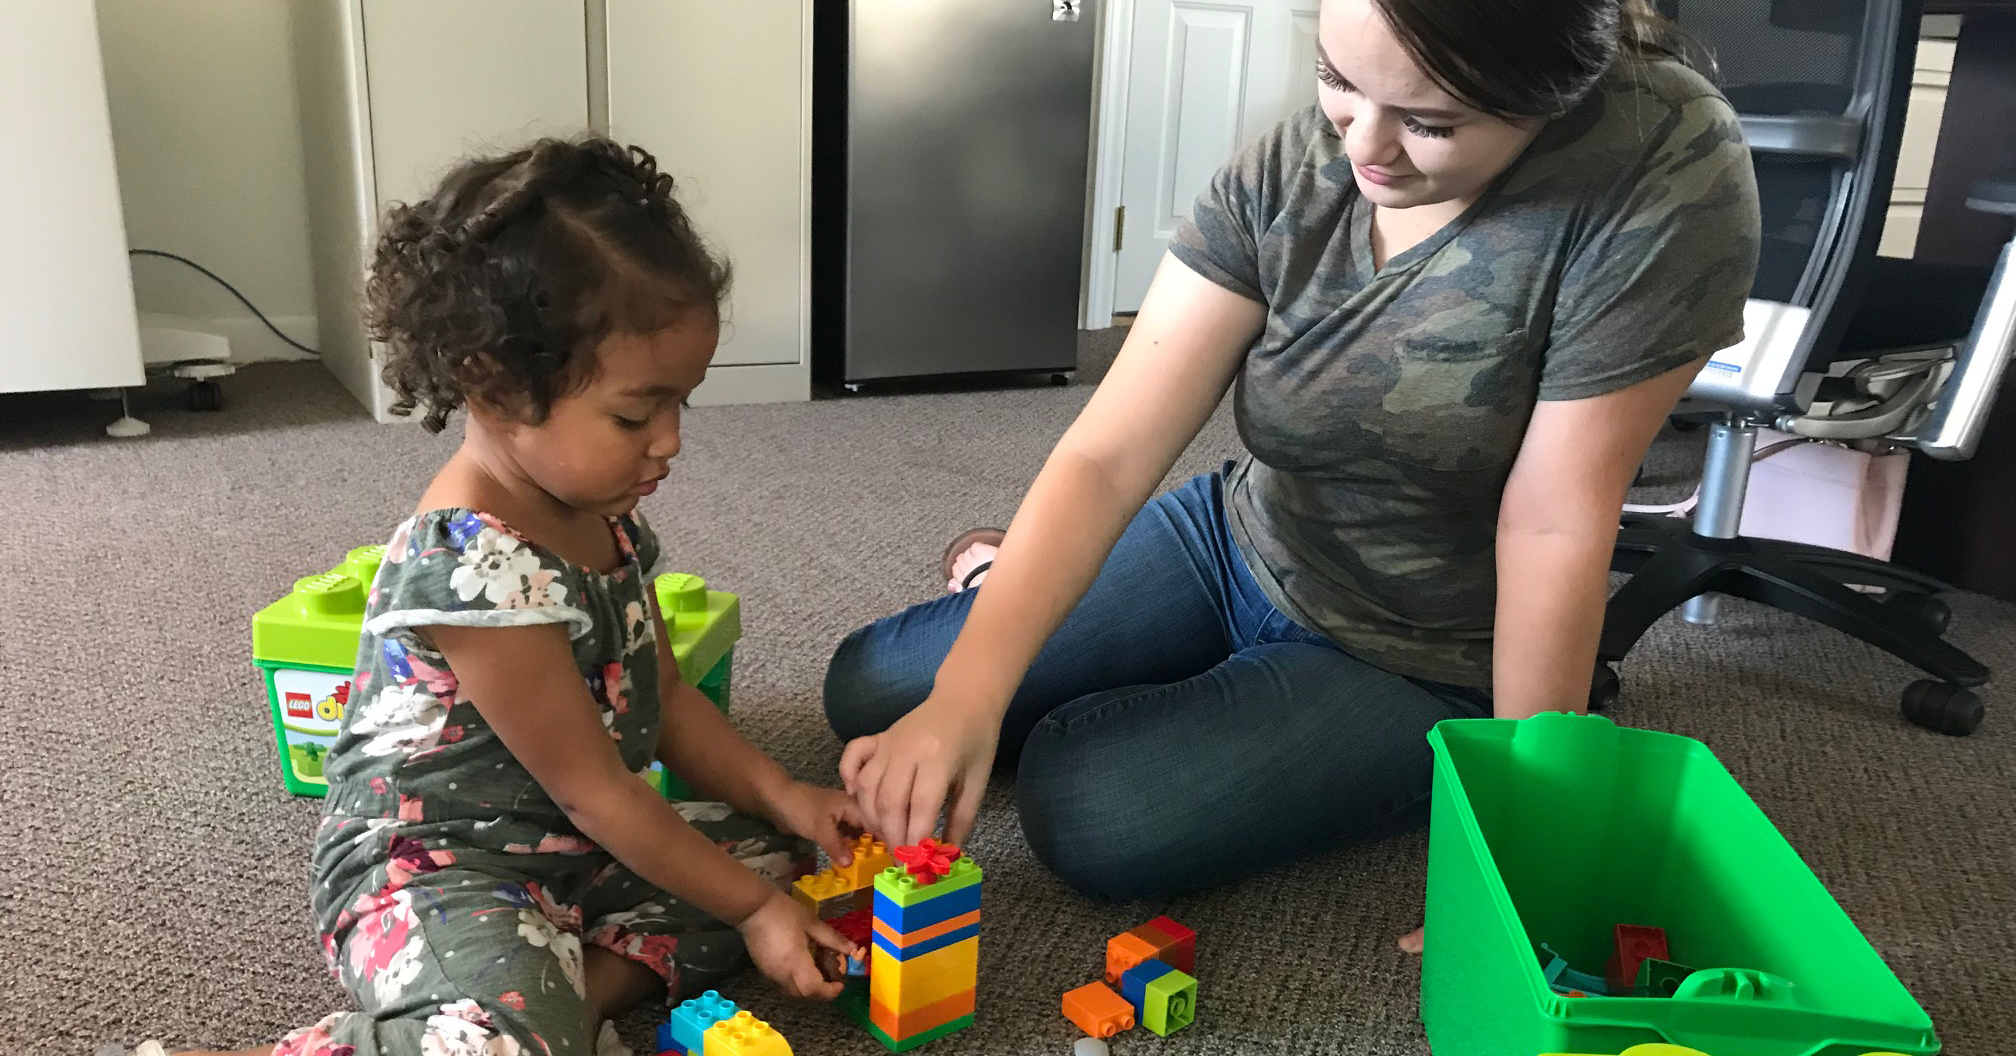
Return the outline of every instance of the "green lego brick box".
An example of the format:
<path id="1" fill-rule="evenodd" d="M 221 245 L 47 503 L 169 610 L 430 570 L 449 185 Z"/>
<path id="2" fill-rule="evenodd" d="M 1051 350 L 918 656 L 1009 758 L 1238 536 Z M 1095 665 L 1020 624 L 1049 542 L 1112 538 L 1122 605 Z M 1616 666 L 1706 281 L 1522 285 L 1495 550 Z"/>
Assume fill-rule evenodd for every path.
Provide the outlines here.
<path id="1" fill-rule="evenodd" d="M 341 728 L 359 647 L 367 592 L 385 555 L 382 545 L 353 548 L 336 568 L 298 580 L 289 594 L 260 610 L 252 619 L 252 660 L 262 670 L 285 787 L 296 795 L 323 796 L 327 791 L 322 762 Z M 702 577 L 681 573 L 660 575 L 652 584 L 683 681 L 695 686 L 726 714 L 730 706 L 733 650 L 741 634 L 739 598 L 732 593 L 710 590 Z M 655 762 L 648 777 L 667 798 L 679 799 L 691 794 L 687 784 Z"/>
<path id="2" fill-rule="evenodd" d="M 1444 720 L 1429 735 L 1434 758 L 1420 1011 L 1430 1045 L 1438 1056 L 1529 1056 L 1536 1053 L 1619 1053 L 1646 1044 L 1677 1045 L 1723 1056 L 1858 1056 L 1875 1051 L 1928 1056 L 1941 1048 L 1927 1015 L 1800 857 L 1707 746 L 1684 736 L 1618 727 L 1603 717 L 1545 713 L 1525 720 Z M 1564 997 L 1550 989 L 1535 949 L 1545 942 L 1575 964 L 1604 966 L 1618 923 L 1661 927 L 1671 939 L 1673 960 L 1698 967 L 1671 996 Z"/>

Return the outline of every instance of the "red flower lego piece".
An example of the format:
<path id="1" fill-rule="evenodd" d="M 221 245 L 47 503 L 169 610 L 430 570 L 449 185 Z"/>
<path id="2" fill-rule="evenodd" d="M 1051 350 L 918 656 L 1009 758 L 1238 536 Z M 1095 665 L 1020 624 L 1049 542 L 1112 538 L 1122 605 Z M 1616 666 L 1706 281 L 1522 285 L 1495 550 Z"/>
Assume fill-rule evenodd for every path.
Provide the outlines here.
<path id="1" fill-rule="evenodd" d="M 896 861 L 904 866 L 909 874 L 923 884 L 935 883 L 938 878 L 948 875 L 953 864 L 962 855 L 959 847 L 948 844 L 942 844 L 930 838 L 926 838 L 917 845 L 901 847 L 894 850 L 893 855 Z"/>

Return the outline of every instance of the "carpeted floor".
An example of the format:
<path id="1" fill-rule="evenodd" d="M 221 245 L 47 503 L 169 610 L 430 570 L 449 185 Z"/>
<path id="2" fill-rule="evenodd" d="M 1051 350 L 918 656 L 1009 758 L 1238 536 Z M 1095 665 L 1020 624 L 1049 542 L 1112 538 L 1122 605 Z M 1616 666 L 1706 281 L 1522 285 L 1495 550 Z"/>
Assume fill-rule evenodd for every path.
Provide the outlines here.
<path id="1" fill-rule="evenodd" d="M 383 538 L 454 441 L 368 421 L 316 365 L 254 366 L 227 382 L 227 409 L 190 415 L 171 389 L 144 401 L 156 432 L 138 442 L 102 439 L 103 407 L 73 396 L 0 398 L 0 557 L 8 603 L 0 611 L 0 804 L 9 852 L 0 856 L 1 1055 L 90 1053 L 103 1041 L 158 1036 L 177 1046 L 264 1042 L 345 1002 L 322 968 L 304 896 L 307 847 L 318 804 L 282 792 L 262 689 L 248 654 L 248 617 L 300 576 L 329 567 L 347 547 Z M 1905 724 L 1894 702 L 1911 671 L 1844 637 L 1753 606 L 1731 605 L 1717 630 L 1660 624 L 1627 666 L 1620 721 L 1704 738 L 1769 813 L 1932 1015 L 1953 1054 L 2007 1053 L 2016 1042 L 2015 721 L 2007 692 L 1990 691 L 1991 718 L 1975 738 L 1951 740 Z M 1099 373 L 1089 365 L 1078 386 L 870 397 L 694 412 L 676 474 L 646 505 L 676 562 L 744 595 L 748 627 L 736 674 L 734 720 L 800 775 L 829 778 L 839 753 L 820 716 L 816 687 L 830 648 L 847 629 L 933 593 L 941 541 L 969 524 L 1003 521 Z M 1058 1014 L 1059 992 L 1095 976 L 1106 936 L 1165 911 L 1200 931 L 1201 1020 L 1166 1042 L 1138 1030 L 1115 1046 L 1122 1053 L 1419 1055 L 1416 962 L 1394 950 L 1392 938 L 1418 921 L 1427 846 L 1419 834 L 1312 861 L 1224 889 L 1154 904 L 1100 905 L 1068 894 L 1032 861 L 1014 821 L 1012 787 L 996 787 L 970 850 L 989 872 L 979 1026 L 933 1048 L 941 1053 L 1067 1053 L 1075 1033 Z M 731 991 L 774 1021 L 802 1055 L 880 1051 L 828 1009 L 790 1005 L 752 976 Z M 2016 608 L 1965 596 L 1955 600 L 1955 640 L 1998 670 L 2016 670 Z M 1236 447 L 1229 420 L 1221 411 L 1180 464 L 1178 475 L 1210 467 Z M 1690 441 L 1668 437 L 1654 464 L 1667 492 L 1688 472 Z M 1087 360 L 1110 354 L 1111 333 L 1089 338 Z M 657 1010 L 626 1023 L 637 1042 Z"/>

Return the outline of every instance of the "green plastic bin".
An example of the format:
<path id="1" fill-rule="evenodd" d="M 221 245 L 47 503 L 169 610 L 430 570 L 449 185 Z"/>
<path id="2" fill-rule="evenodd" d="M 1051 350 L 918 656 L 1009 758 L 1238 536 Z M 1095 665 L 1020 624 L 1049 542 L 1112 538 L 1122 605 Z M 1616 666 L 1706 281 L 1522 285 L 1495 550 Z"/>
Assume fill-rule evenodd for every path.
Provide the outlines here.
<path id="1" fill-rule="evenodd" d="M 1929 1018 L 1800 858 L 1705 745 L 1683 736 L 1618 728 L 1602 717 L 1549 714 L 1522 720 L 1449 720 L 1430 731 L 1434 767 L 1421 1015 L 1436 1056 L 1535 1056 L 1542 1053 L 1620 1053 L 1637 1044 L 1668 1042 L 1718 1056 L 1858 1056 L 1875 1051 L 1927 1056 L 1940 1048 Z M 1550 991 L 1535 946 L 1543 941 L 1577 967 L 1601 974 L 1619 923 L 1665 928 L 1673 960 L 1699 969 L 1672 998 L 1564 997 Z"/>

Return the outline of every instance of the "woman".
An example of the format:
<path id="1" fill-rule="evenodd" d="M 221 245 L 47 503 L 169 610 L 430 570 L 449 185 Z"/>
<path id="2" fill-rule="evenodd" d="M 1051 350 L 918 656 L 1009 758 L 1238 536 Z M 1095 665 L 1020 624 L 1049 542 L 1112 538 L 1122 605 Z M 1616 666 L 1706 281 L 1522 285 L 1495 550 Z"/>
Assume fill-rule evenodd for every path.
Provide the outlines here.
<path id="1" fill-rule="evenodd" d="M 1160 896 L 1422 823 L 1431 781 L 1427 730 L 1441 719 L 1582 709 L 1590 685 L 1620 502 L 1650 441 L 1709 353 L 1739 341 L 1759 243 L 1755 181 L 1734 113 L 1705 77 L 1674 58 L 1662 23 L 1636 0 L 1324 0 L 1319 21 L 1318 105 L 1289 118 L 1221 169 L 1170 246 L 1114 367 L 1034 481 L 978 590 L 959 591 L 859 630 L 842 643 L 827 674 L 826 710 L 846 746 L 842 775 L 880 833 L 911 842 L 930 833 L 949 798 L 948 838 L 964 839 L 992 764 L 1017 764 L 1022 825 L 1037 856 L 1074 888 L 1115 899 Z M 1231 385 L 1245 457 L 1142 505 Z"/>

